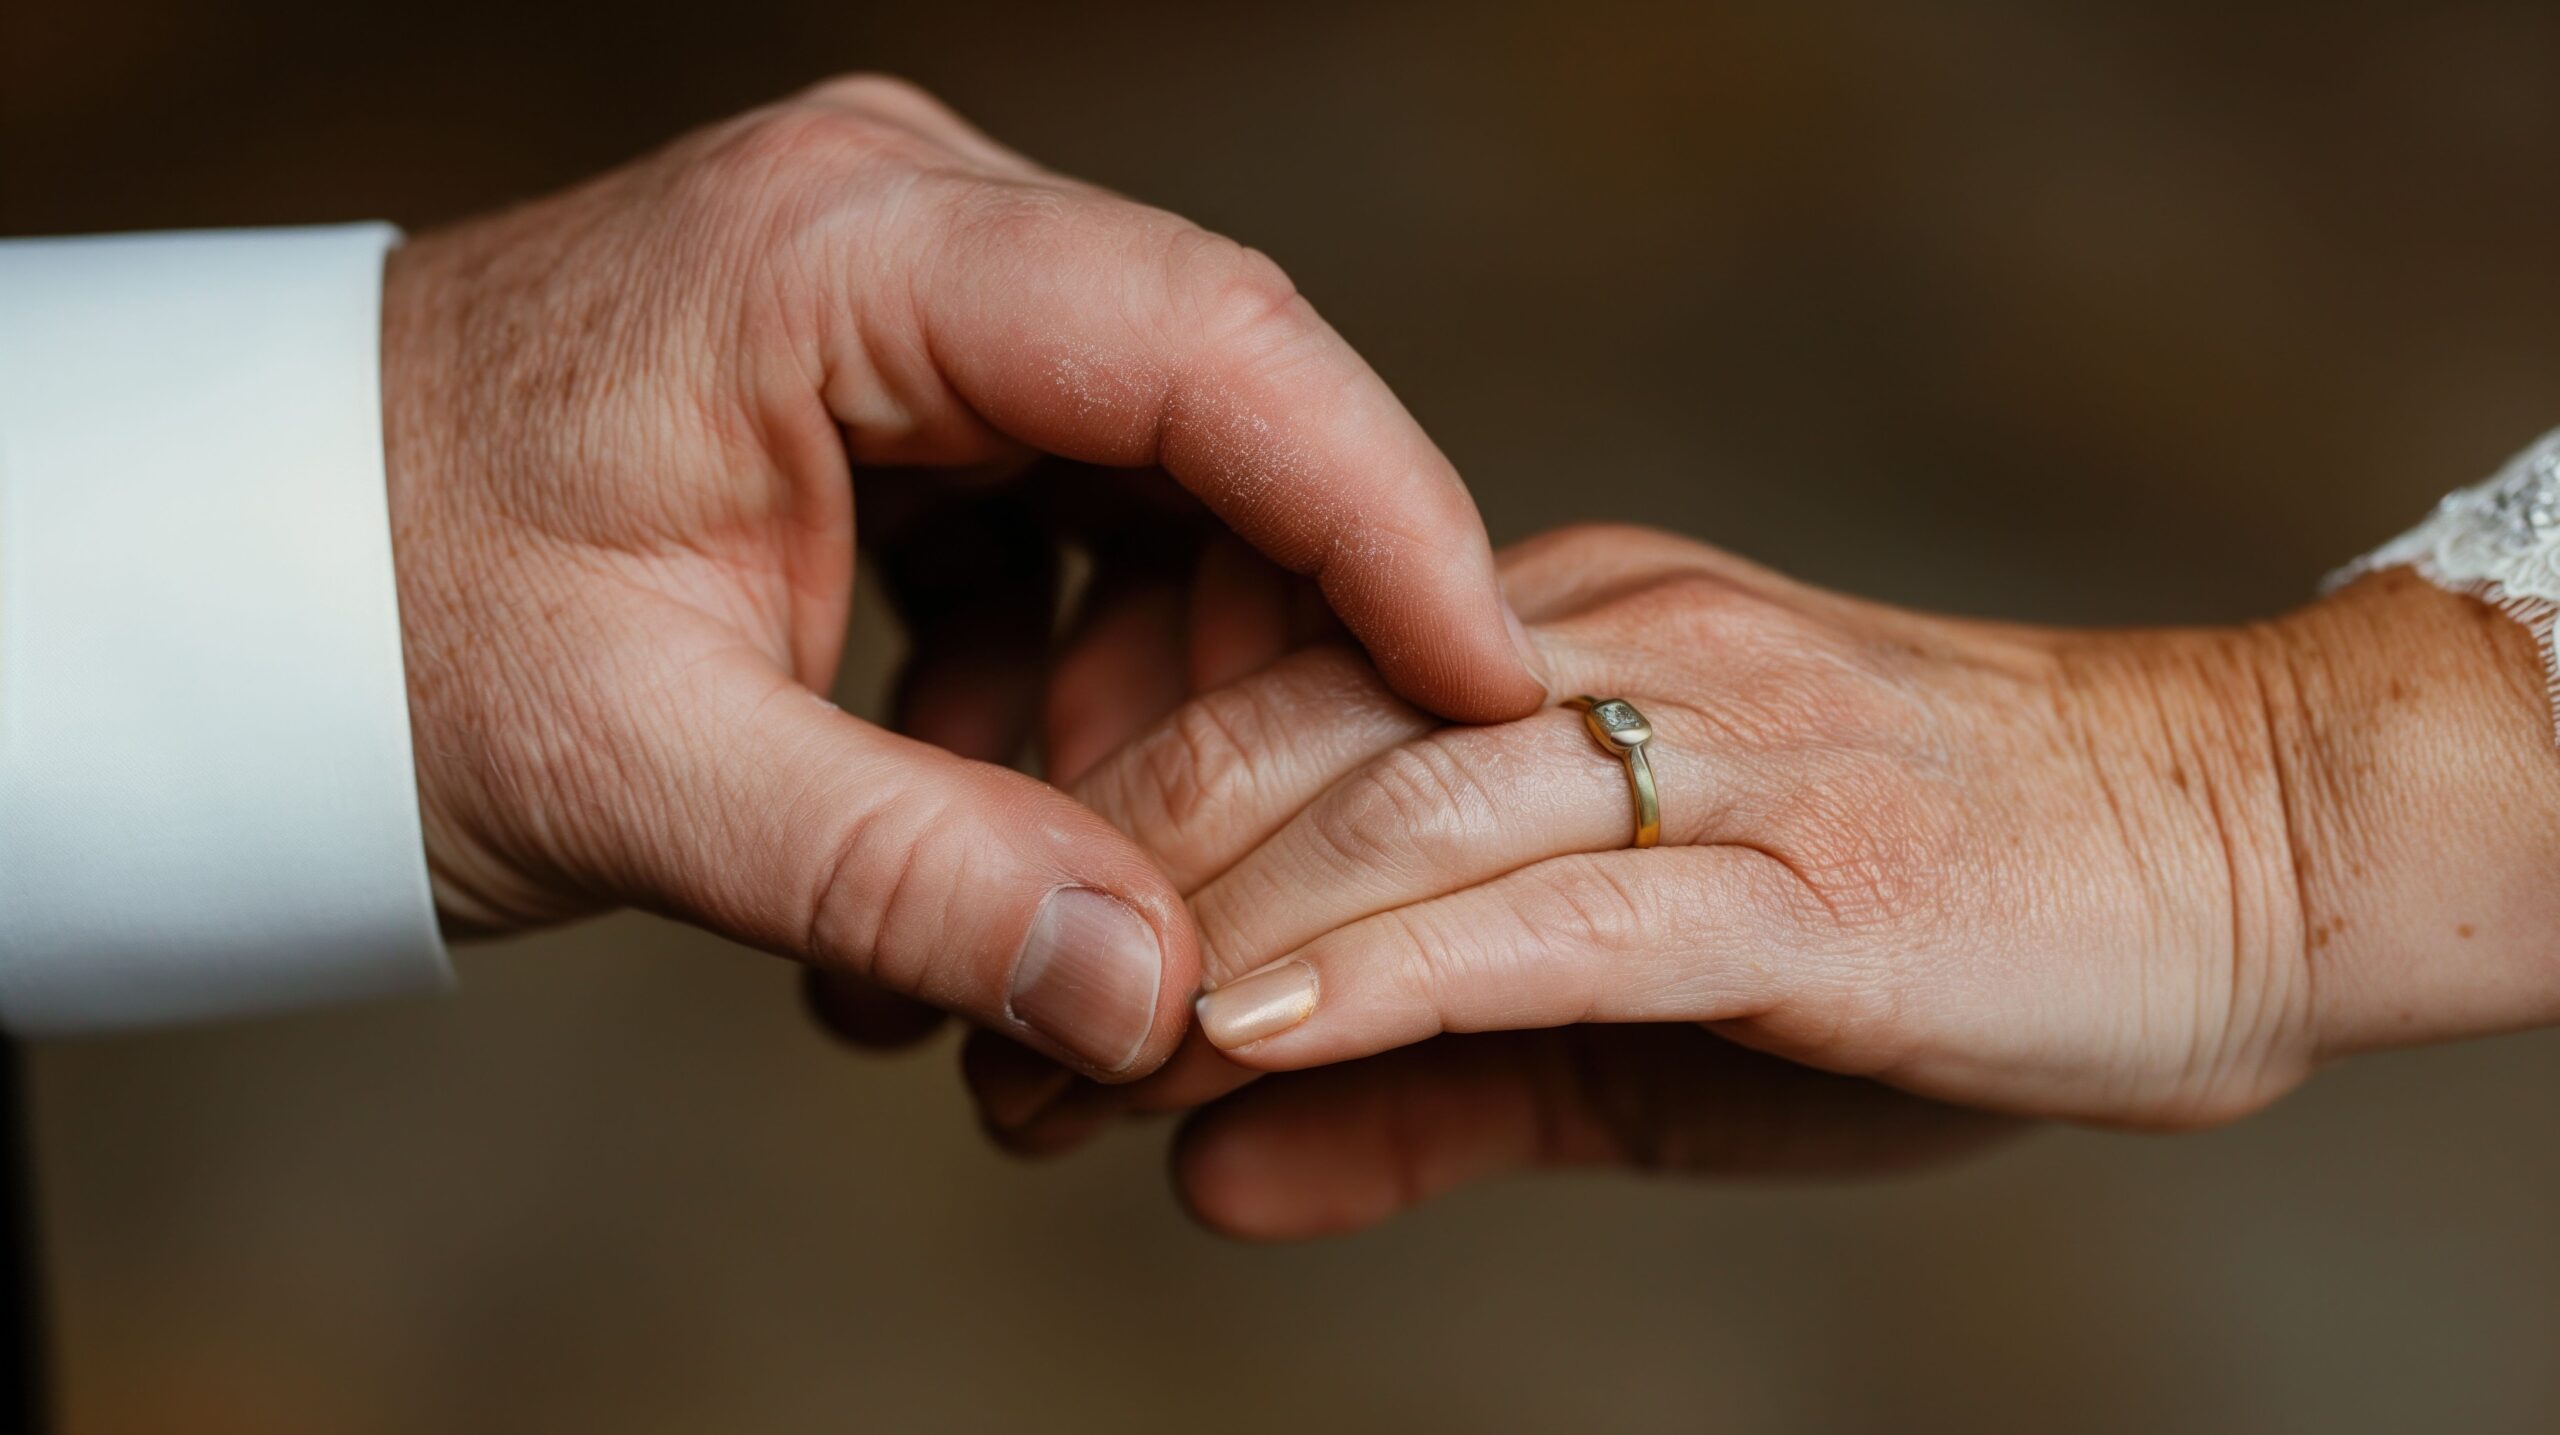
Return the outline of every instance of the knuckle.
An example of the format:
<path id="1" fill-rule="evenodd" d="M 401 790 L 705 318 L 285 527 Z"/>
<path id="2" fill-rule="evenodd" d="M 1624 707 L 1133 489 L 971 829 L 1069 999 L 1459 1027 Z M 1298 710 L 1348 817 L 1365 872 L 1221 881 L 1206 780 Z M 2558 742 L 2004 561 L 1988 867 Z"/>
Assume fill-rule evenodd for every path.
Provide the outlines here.
<path id="1" fill-rule="evenodd" d="M 1636 524 L 1602 520 L 1578 520 L 1520 541 L 1510 551 L 1522 558 L 1577 555 L 1591 553 L 1612 554 L 1632 548 L 1661 547 L 1669 536 L 1660 530 Z"/>
<path id="2" fill-rule="evenodd" d="M 1259 771 L 1254 758 L 1264 726 L 1263 710 L 1251 692 L 1231 689 L 1198 698 L 1177 710 L 1171 719 L 1134 749 L 1140 808 L 1153 813 L 1169 835 L 1182 833 L 1225 812 L 1240 809 L 1253 790 Z"/>
<path id="3" fill-rule="evenodd" d="M 1712 701 L 1664 706 L 1696 716 L 1719 739 L 1762 749 L 1846 755 L 1850 779 L 1831 799 L 1854 817 L 1858 801 L 1908 795 L 1910 768 L 1932 769 L 1927 735 L 1936 729 L 1934 712 L 1869 652 L 1842 639 L 1837 630 L 1782 599 L 1709 573 L 1663 578 L 1613 604 L 1601 620 L 1627 644 L 1692 665 L 1705 653 L 1724 677 Z M 1896 762 L 1871 755 L 1897 753 Z"/>
<path id="4" fill-rule="evenodd" d="M 1462 826 L 1488 816 L 1481 789 L 1443 745 L 1427 741 L 1398 748 L 1354 773 L 1335 796 L 1321 804 L 1312 817 L 1314 832 L 1325 849 L 1349 872 L 1377 868 L 1401 872 L 1424 854 L 1443 848 Z"/>
<path id="5" fill-rule="evenodd" d="M 1241 346 L 1247 355 L 1285 344 L 1310 329 L 1312 312 L 1292 279 L 1274 259 L 1229 238 L 1186 224 L 1177 224 L 1167 236 L 1165 258 L 1166 286 L 1197 331 L 1216 347 Z"/>
<path id="6" fill-rule="evenodd" d="M 1694 650 L 1713 651 L 1726 660 L 1758 654 L 1800 652 L 1805 646 L 1807 623 L 1794 609 L 1710 572 L 1688 572 L 1666 577 L 1649 586 L 1637 601 L 1658 612 L 1658 623 L 1666 636 Z"/>
<path id="7" fill-rule="evenodd" d="M 692 190 L 702 199 L 719 206 L 764 205 L 796 193 L 824 193 L 839 189 L 845 180 L 869 170 L 922 170 L 935 164 L 935 147 L 914 133 L 845 107 L 805 102 L 787 102 L 747 114 L 712 131 L 688 167 Z"/>
<path id="8" fill-rule="evenodd" d="M 1459 1014 L 1467 1004 L 1459 994 L 1496 988 L 1519 979 L 1517 964 L 1521 944 L 1512 934 L 1489 931 L 1486 924 L 1457 921 L 1427 908 L 1400 908 L 1383 913 L 1362 927 L 1365 949 L 1356 954 L 1363 963 L 1385 973 L 1416 1009 L 1434 1012 L 1438 1030 L 1474 1030 L 1475 1022 Z"/>
<path id="9" fill-rule="evenodd" d="M 855 71 L 818 82 L 803 93 L 804 98 L 813 102 L 893 114 L 947 112 L 941 101 L 920 85 L 900 76 L 878 71 Z"/>
<path id="10" fill-rule="evenodd" d="M 1783 979 L 1768 980 L 1738 1019 L 1772 1053 L 1850 1075 L 1874 1075 L 1900 1067 L 1911 1056 L 1917 1035 L 1912 1008 L 1915 993 L 1929 986 L 1928 973 L 1914 969 L 1914 951 L 1924 945 L 1896 933 L 1861 933 L 1841 930 L 1833 900 L 1810 885 L 1803 870 L 1764 851 L 1749 865 L 1735 891 L 1744 906 L 1763 915 L 1778 934 L 1774 943 L 1791 953 Z"/>
<path id="11" fill-rule="evenodd" d="M 979 884 L 956 879 L 983 863 L 982 829 L 952 820 L 948 800 L 929 790 L 908 790 L 884 796 L 862 808 L 836 831 L 812 874 L 801 954 L 813 963 L 850 972 L 893 992 L 946 1001 L 962 993 L 942 990 L 960 954 L 947 950 L 950 937 L 971 927 L 958 907 Z"/>
<path id="12" fill-rule="evenodd" d="M 1496 561 L 1504 577 L 1545 621 L 1569 621 L 1595 609 L 1605 610 L 1639 583 L 1658 581 L 1661 574 L 1697 568 L 1699 545 L 1653 528 L 1612 521 L 1581 521 L 1516 541 L 1499 550 Z"/>
<path id="13" fill-rule="evenodd" d="M 921 845 L 934 828 L 933 818 L 909 797 L 892 797 L 853 815 L 819 848 L 823 855 L 811 877 L 802 950 L 809 960 L 888 986 L 899 986 L 902 975 L 881 957 L 911 900 L 912 880 L 922 863 Z"/>
<path id="14" fill-rule="evenodd" d="M 1054 255 L 1075 250 L 1087 244 L 1086 227 L 1079 217 L 1080 200 L 1071 191 L 1055 184 L 973 175 L 954 195 L 953 213 L 958 230 L 990 252 L 1003 255 Z"/>
<path id="15" fill-rule="evenodd" d="M 1405 999 L 1422 1008 L 1438 1008 L 1442 994 L 1481 979 L 1481 961 L 1477 934 L 1463 930 L 1445 931 L 1426 914 L 1410 908 L 1390 910 L 1354 928 L 1339 950 L 1331 950 L 1336 938 L 1318 943 L 1318 954 L 1329 961 L 1356 960 L 1361 966 L 1386 974 Z"/>
<path id="16" fill-rule="evenodd" d="M 1829 702 L 1832 689 L 1843 686 L 1834 656 L 1837 645 L 1821 625 L 1788 604 L 1712 572 L 1690 569 L 1657 574 L 1613 594 L 1568 622 L 1603 634 L 1610 644 L 1693 666 L 1705 658 L 1724 674 L 1725 707 L 1741 709 L 1760 696 L 1785 699 L 1764 704 L 1774 713 L 1794 717 L 1798 702 Z"/>
<path id="17" fill-rule="evenodd" d="M 1523 900 L 1518 914 L 1526 927 L 1547 939 L 1590 954 L 1617 955 L 1638 951 L 1658 934 L 1648 898 L 1605 863 L 1584 858 L 1555 862 L 1542 869 L 1543 878 Z"/>

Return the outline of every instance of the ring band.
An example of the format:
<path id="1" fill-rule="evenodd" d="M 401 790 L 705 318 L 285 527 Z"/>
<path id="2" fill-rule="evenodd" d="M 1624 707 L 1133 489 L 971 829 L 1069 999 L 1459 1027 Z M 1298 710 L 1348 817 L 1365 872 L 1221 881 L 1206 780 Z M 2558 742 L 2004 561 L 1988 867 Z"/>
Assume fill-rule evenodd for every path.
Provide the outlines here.
<path id="1" fill-rule="evenodd" d="M 1605 750 L 1624 760 L 1636 811 L 1636 828 L 1632 846 L 1639 849 L 1656 846 L 1661 828 L 1657 788 L 1644 745 L 1654 736 L 1650 724 L 1634 706 L 1622 698 L 1604 698 L 1582 695 L 1568 699 L 1565 705 L 1582 713 L 1586 729 Z"/>

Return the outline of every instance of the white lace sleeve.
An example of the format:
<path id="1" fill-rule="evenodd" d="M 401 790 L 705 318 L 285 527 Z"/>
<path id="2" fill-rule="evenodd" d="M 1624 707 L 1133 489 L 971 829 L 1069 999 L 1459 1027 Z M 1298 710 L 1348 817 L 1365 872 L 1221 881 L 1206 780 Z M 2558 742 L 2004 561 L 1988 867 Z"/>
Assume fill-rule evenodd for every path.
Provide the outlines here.
<path id="1" fill-rule="evenodd" d="M 2368 573 L 2404 565 L 2438 586 L 2488 601 L 2526 626 L 2538 641 L 2554 710 L 2555 739 L 2560 741 L 2560 648 L 2555 648 L 2555 620 L 2560 618 L 2560 429 L 2526 448 L 2489 480 L 2446 496 L 2422 524 L 2330 577 L 2324 588 L 2333 589 Z"/>

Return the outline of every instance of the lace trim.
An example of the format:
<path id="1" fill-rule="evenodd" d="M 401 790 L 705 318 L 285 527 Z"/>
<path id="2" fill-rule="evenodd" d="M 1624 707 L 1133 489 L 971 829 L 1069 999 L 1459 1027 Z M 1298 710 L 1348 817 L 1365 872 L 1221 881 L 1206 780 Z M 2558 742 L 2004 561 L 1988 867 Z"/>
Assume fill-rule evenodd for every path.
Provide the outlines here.
<path id="1" fill-rule="evenodd" d="M 2555 742 L 2560 742 L 2560 647 L 2555 647 L 2555 623 L 2560 621 L 2560 429 L 2541 437 L 2488 480 L 2445 496 L 2428 518 L 2407 533 L 2335 573 L 2323 585 L 2324 593 L 2371 572 L 2405 566 L 2435 585 L 2489 602 L 2527 627 L 2537 640 L 2553 711 Z"/>

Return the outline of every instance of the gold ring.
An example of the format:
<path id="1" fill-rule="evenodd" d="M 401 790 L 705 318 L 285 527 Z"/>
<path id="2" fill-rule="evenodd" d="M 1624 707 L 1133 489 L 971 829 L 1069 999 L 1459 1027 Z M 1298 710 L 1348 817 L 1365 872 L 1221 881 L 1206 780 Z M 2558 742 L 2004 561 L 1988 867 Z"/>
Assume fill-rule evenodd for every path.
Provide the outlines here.
<path id="1" fill-rule="evenodd" d="M 1640 712 L 1624 699 L 1583 695 L 1568 699 L 1565 705 L 1581 712 L 1588 731 L 1604 749 L 1624 760 L 1637 813 L 1633 847 L 1640 849 L 1656 846 L 1661 828 L 1657 789 L 1645 748 L 1654 731 Z"/>

